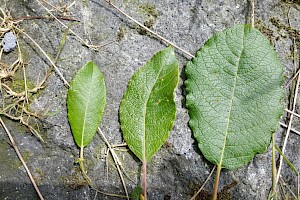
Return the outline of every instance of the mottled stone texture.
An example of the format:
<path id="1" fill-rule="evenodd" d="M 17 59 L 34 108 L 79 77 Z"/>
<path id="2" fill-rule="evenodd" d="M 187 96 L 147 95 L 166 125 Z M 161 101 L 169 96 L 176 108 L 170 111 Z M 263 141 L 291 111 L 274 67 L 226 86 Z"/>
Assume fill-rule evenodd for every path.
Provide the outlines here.
<path id="1" fill-rule="evenodd" d="M 107 90 L 107 104 L 101 127 L 110 142 L 114 144 L 122 142 L 118 113 L 119 105 L 129 80 L 134 72 L 146 62 L 156 52 L 166 46 L 163 42 L 144 31 L 111 7 L 103 0 L 77 1 L 69 9 L 69 13 L 73 18 L 80 19 L 81 23 L 73 23 L 71 29 L 86 41 L 90 41 L 95 45 L 103 45 L 109 43 L 96 52 L 84 46 L 73 34 L 69 34 L 57 65 L 67 80 L 71 81 L 76 71 L 91 59 L 99 66 L 105 77 Z M 47 112 L 39 122 L 41 132 L 46 142 L 42 143 L 32 135 L 28 129 L 15 122 L 4 119 L 17 142 L 22 154 L 26 154 L 26 161 L 46 199 L 94 199 L 96 192 L 85 185 L 78 168 L 74 163 L 79 153 L 71 134 L 67 118 L 66 101 L 67 89 L 57 74 L 53 73 L 50 77 L 45 88 L 30 105 L 31 110 L 41 115 Z M 215 33 L 237 24 L 249 23 L 249 2 L 245 0 L 229 0 L 225 1 L 207 0 L 126 0 L 113 2 L 138 20 L 191 53 L 195 53 L 205 41 Z M 179 87 L 176 91 L 177 116 L 174 127 L 167 142 L 157 153 L 148 164 L 148 189 L 149 199 L 170 199 L 174 200 L 189 199 L 204 182 L 213 166 L 202 156 L 188 126 L 189 115 L 185 105 L 185 90 L 182 84 L 185 79 L 184 70 L 186 62 L 191 59 L 176 49 L 181 71 Z M 289 28 L 300 30 L 300 7 L 298 1 L 265 0 L 256 2 L 255 11 L 256 26 L 267 36 L 274 45 L 286 69 L 286 73 L 289 78 L 295 71 L 291 52 L 294 35 L 299 48 L 299 33 L 293 35 Z M 220 190 L 224 199 L 267 199 L 271 184 L 271 151 L 269 147 L 264 154 L 256 156 L 250 164 L 233 171 L 223 170 L 220 179 Z M 0 199 L 36 199 L 37 196 L 24 169 L 19 162 L 14 151 L 8 143 L 8 137 L 0 127 Z M 107 175 L 105 158 L 106 146 L 98 133 L 89 146 L 84 150 L 88 174 L 98 189 L 109 193 L 124 194 L 123 188 L 111 158 L 108 158 L 108 173 Z M 35 20 L 25 20 L 19 23 L 20 27 L 36 40 L 49 55 L 55 57 L 65 30 L 59 23 L 51 19 L 39 19 Z M 18 34 L 18 39 L 23 50 L 25 60 L 28 64 L 26 73 L 29 80 L 34 83 L 43 76 L 49 64 L 45 57 L 31 41 L 22 34 Z M 1 0 L 0 8 L 8 10 L 13 18 L 28 16 L 46 16 L 47 12 L 34 0 Z M 140 182 L 140 162 L 132 153 L 117 151 L 121 162 L 131 180 L 125 178 L 129 192 Z M 300 142 L 298 135 L 291 133 L 286 154 L 296 168 L 300 171 Z M 297 191 L 296 174 L 285 164 L 282 171 L 283 179 L 293 192 Z M 60 1 L 56 0 L 48 0 L 53 5 L 62 7 L 71 4 L 73 0 Z M 213 189 L 213 177 L 205 187 L 202 196 L 209 195 Z M 283 144 L 284 128 L 277 132 L 278 147 Z M 98 193 L 96 199 L 119 199 Z M 14 52 L 2 55 L 3 60 L 9 61 Z M 295 117 L 294 128 L 300 128 L 299 119 Z M 70 24 L 69 20 L 63 23 Z M 50 9 L 54 9 L 44 3 Z"/>

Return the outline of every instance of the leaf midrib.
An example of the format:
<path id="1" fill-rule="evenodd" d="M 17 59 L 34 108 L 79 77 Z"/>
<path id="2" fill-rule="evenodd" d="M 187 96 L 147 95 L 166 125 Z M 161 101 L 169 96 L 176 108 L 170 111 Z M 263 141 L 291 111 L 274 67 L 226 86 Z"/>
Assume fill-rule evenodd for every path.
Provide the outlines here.
<path id="1" fill-rule="evenodd" d="M 83 123 L 83 127 L 81 137 L 82 135 L 81 140 L 81 145 L 84 146 L 83 143 L 84 134 L 86 121 L 87 110 L 89 106 L 88 106 L 91 100 L 91 98 L 89 98 L 91 93 L 91 90 L 88 90 L 88 100 L 86 104 L 84 116 Z M 90 81 L 88 85 L 90 89 L 90 87 L 93 79 L 93 76 L 94 70 L 92 69 L 91 81 Z"/>
<path id="2" fill-rule="evenodd" d="M 218 166 L 222 167 L 223 159 L 224 159 L 224 155 L 226 144 L 227 138 L 229 134 L 229 129 L 230 121 L 234 98 L 235 96 L 236 86 L 238 73 L 240 65 L 241 57 L 244 51 L 244 44 L 245 28 L 242 37 L 243 37 L 242 40 L 243 44 L 241 52 L 238 58 L 238 63 L 234 81 L 233 89 L 230 102 L 230 107 L 228 116 L 227 121 L 226 130 L 224 139 L 223 146 L 221 153 L 220 164 L 219 162 Z"/>
<path id="3" fill-rule="evenodd" d="M 159 78 L 163 67 L 160 67 L 158 74 L 154 82 L 153 86 L 152 86 L 146 101 L 146 104 L 144 112 L 145 113 L 144 116 L 144 127 L 142 146 L 143 161 L 142 162 L 146 163 L 147 159 L 146 158 L 146 141 L 145 143 L 146 139 L 145 137 L 146 123 L 147 107 L 151 94 L 156 83 L 158 79 L 158 76 Z M 161 62 L 159 62 L 159 65 L 161 65 Z"/>

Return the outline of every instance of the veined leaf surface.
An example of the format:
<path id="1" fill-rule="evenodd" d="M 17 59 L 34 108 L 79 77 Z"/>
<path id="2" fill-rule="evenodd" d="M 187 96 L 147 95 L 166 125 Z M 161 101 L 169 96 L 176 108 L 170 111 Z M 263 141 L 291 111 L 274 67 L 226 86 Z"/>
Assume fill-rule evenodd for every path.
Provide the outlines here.
<path id="1" fill-rule="evenodd" d="M 195 59 L 188 63 L 186 69 L 187 79 L 185 83 L 187 91 L 187 106 L 189 110 L 190 119 L 189 123 L 201 151 L 208 160 L 224 168 L 233 169 L 241 166 L 247 163 L 253 158 L 256 153 L 262 153 L 270 143 L 271 135 L 279 126 L 278 121 L 283 111 L 283 107 L 282 100 L 284 96 L 284 92 L 282 85 L 284 80 L 283 75 L 284 69 L 273 48 L 265 37 L 257 30 L 247 25 L 238 25 L 216 34 L 206 42 L 202 48 L 197 52 Z"/>
<path id="2" fill-rule="evenodd" d="M 93 138 L 97 128 L 99 125 L 103 115 L 105 107 L 106 101 L 106 92 L 104 79 L 103 75 L 99 69 L 97 65 L 92 62 L 88 62 L 85 66 L 78 71 L 71 83 L 68 93 L 67 103 L 68 111 L 68 117 L 69 121 L 76 144 L 80 147 L 84 147 L 90 143 Z"/>
<path id="3" fill-rule="evenodd" d="M 132 152 L 142 161 L 148 161 L 159 149 L 167 139 L 174 123 L 176 112 L 176 106 L 174 100 L 174 91 L 178 83 L 178 65 L 173 48 L 169 47 L 157 53 L 140 69 L 134 74 L 130 81 L 126 92 L 122 100 L 120 107 L 120 116 L 121 126 L 125 140 Z"/>

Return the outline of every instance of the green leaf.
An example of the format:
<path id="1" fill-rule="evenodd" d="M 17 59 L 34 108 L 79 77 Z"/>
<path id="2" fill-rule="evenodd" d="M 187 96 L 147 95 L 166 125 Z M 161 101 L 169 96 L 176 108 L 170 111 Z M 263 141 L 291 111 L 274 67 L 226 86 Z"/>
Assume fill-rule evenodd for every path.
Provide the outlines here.
<path id="1" fill-rule="evenodd" d="M 278 122 L 279 118 L 283 112 L 283 107 L 282 100 L 284 96 L 284 92 L 282 85 L 284 80 L 283 75 L 284 69 L 273 48 L 265 37 L 257 30 L 247 25 L 238 25 L 216 34 L 206 42 L 204 46 L 197 52 L 195 59 L 188 63 L 186 69 L 187 79 L 185 82 L 187 93 L 187 101 L 186 105 L 189 110 L 190 120 L 189 124 L 198 143 L 200 149 L 206 158 L 210 161 L 224 168 L 233 169 L 241 166 L 249 162 L 258 153 L 263 153 L 271 141 L 271 133 L 275 131 L 279 126 Z"/>
<path id="2" fill-rule="evenodd" d="M 173 48 L 168 47 L 154 55 L 144 66 L 135 73 L 130 81 L 126 92 L 122 100 L 120 107 L 120 116 L 121 126 L 125 140 L 132 151 L 141 161 L 148 161 L 161 147 L 168 137 L 174 123 L 176 112 L 176 106 L 174 100 L 174 91 L 178 83 L 178 65 Z"/>
<path id="3" fill-rule="evenodd" d="M 68 93 L 67 105 L 68 109 L 68 117 L 69 121 L 76 144 L 80 147 L 84 147 L 90 143 L 93 138 L 97 128 L 99 125 L 103 115 L 105 107 L 106 101 L 106 92 L 104 78 L 97 65 L 92 62 L 88 62 L 84 67 L 79 70 L 74 78 L 71 83 Z"/>
<path id="4" fill-rule="evenodd" d="M 139 185 L 135 187 L 131 194 L 131 199 L 134 200 L 140 200 L 140 195 L 142 195 L 142 189 Z"/>

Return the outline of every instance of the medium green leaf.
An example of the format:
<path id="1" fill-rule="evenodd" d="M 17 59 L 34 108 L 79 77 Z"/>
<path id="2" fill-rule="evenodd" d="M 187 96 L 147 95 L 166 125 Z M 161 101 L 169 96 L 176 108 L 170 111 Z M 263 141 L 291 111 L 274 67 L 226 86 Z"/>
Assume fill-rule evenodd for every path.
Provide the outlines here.
<path id="1" fill-rule="evenodd" d="M 241 166 L 247 163 L 253 158 L 256 153 L 262 153 L 270 143 L 271 135 L 279 126 L 278 122 L 279 118 L 283 111 L 283 107 L 282 100 L 284 96 L 284 92 L 282 85 L 284 80 L 283 75 L 284 69 L 273 48 L 268 41 L 258 30 L 254 29 L 247 25 L 238 25 L 216 34 L 206 42 L 204 46 L 197 52 L 196 57 L 192 62 L 188 62 L 186 70 L 187 78 L 185 83 L 187 92 L 187 106 L 189 110 L 190 119 L 189 123 L 201 151 L 208 160 L 224 168 L 233 169 Z"/>
<path id="2" fill-rule="evenodd" d="M 68 93 L 67 105 L 68 107 L 68 117 L 69 121 L 76 144 L 80 147 L 84 147 L 89 144 L 92 139 L 101 120 L 103 115 L 106 102 L 106 92 L 104 78 L 97 65 L 92 62 L 88 62 L 84 67 L 79 70 L 74 78 L 71 83 Z"/>
<path id="3" fill-rule="evenodd" d="M 141 161 L 148 161 L 159 149 L 167 139 L 174 123 L 176 112 L 176 106 L 174 100 L 174 91 L 178 83 L 178 65 L 173 48 L 169 47 L 154 55 L 144 66 L 135 73 L 130 81 L 126 92 L 122 100 L 120 107 L 120 116 L 121 126 L 125 140 L 132 151 Z"/>

